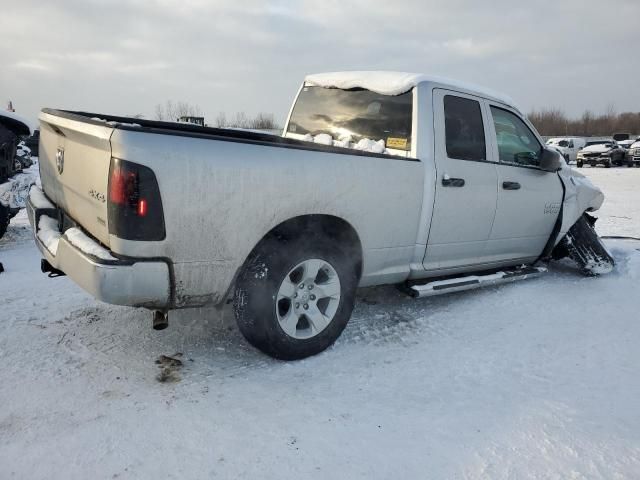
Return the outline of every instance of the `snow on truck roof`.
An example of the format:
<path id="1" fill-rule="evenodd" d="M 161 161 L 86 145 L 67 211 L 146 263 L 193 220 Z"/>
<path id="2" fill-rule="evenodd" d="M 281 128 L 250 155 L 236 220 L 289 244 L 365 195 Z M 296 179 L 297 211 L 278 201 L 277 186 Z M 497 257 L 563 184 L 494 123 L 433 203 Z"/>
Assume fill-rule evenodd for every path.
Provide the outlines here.
<path id="1" fill-rule="evenodd" d="M 308 85 L 330 88 L 348 89 L 361 88 L 385 95 L 398 95 L 407 91 L 421 83 L 432 83 L 460 89 L 471 92 L 483 97 L 488 97 L 511 106 L 519 110 L 517 104 L 508 96 L 483 87 L 442 77 L 415 73 L 387 71 L 347 71 L 345 72 L 332 72 L 307 75 L 304 80 Z"/>

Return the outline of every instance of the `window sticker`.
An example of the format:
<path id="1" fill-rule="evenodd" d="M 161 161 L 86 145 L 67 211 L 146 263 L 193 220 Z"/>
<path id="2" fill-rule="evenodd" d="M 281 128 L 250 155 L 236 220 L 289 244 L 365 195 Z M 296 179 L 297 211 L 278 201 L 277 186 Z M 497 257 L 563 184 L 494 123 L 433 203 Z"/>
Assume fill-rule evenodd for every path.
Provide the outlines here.
<path id="1" fill-rule="evenodd" d="M 386 142 L 386 146 L 387 148 L 398 149 L 406 150 L 407 148 L 407 138 L 388 137 Z"/>

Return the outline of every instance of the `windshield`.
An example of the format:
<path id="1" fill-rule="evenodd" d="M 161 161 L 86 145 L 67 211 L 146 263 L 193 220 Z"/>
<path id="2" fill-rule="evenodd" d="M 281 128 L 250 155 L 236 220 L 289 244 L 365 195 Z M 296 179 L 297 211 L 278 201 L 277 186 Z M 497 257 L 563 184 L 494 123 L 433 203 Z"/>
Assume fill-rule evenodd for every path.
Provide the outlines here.
<path id="1" fill-rule="evenodd" d="M 406 151 L 411 150 L 412 91 L 395 96 L 382 95 L 368 90 L 360 89 L 345 90 L 312 86 L 304 86 L 293 109 L 287 132 L 299 135 L 311 135 L 328 134 L 335 140 L 357 142 L 363 139 L 384 140 L 386 147 Z"/>
<path id="2" fill-rule="evenodd" d="M 612 146 L 612 142 L 610 141 L 593 141 L 591 142 L 587 142 L 586 146 L 601 145 Z"/>

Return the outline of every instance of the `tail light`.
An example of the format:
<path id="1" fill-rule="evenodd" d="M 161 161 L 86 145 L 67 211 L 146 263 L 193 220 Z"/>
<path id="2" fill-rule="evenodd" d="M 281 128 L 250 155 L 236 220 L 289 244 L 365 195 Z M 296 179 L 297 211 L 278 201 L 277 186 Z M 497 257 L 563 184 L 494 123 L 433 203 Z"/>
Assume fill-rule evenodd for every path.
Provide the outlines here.
<path id="1" fill-rule="evenodd" d="M 108 198 L 108 218 L 109 232 L 119 238 L 131 240 L 156 241 L 165 239 L 165 230 L 163 209 L 158 185 L 153 171 L 145 166 L 112 157 L 110 168 Z"/>

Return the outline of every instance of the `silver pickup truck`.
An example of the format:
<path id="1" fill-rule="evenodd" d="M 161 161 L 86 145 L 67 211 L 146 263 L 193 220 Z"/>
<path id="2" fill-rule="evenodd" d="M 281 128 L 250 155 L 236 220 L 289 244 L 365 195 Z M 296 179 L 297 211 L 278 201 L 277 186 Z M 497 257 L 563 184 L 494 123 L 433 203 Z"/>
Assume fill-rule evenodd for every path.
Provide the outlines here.
<path id="1" fill-rule="evenodd" d="M 588 212 L 599 209 L 604 197 L 583 175 L 569 169 L 557 153 L 546 149 L 539 135 L 509 98 L 484 89 L 424 75 L 388 72 L 346 72 L 307 76 L 294 101 L 282 136 L 44 108 L 40 116 L 40 169 L 42 189 L 33 187 L 27 208 L 37 244 L 43 255 L 42 270 L 52 276 L 66 274 L 102 302 L 152 309 L 155 328 L 167 327 L 169 310 L 233 302 L 239 328 L 249 342 L 267 354 L 284 359 L 302 358 L 323 351 L 340 335 L 350 317 L 359 285 L 398 284 L 413 296 L 433 295 L 532 276 L 544 270 L 541 262 L 569 255 L 586 274 L 610 271 L 614 264 L 594 231 Z"/>

